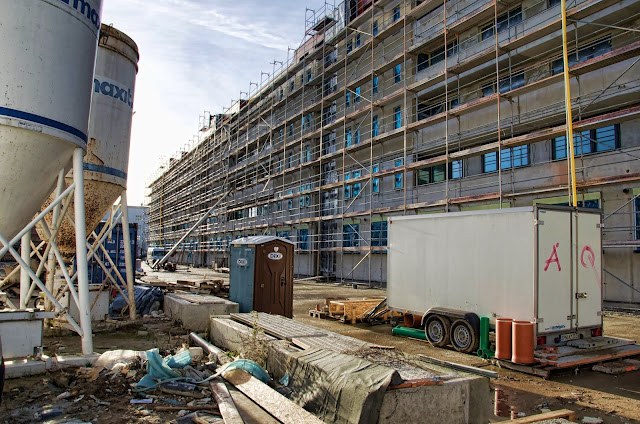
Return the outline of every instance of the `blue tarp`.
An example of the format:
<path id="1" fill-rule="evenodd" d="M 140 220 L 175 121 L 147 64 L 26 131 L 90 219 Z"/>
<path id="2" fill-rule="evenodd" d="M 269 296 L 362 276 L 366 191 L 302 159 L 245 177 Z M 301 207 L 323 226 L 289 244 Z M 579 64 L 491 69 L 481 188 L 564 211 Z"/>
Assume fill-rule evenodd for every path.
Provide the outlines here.
<path id="1" fill-rule="evenodd" d="M 162 305 L 164 296 L 161 290 L 156 287 L 149 287 L 136 285 L 134 288 L 135 301 L 137 314 L 142 315 L 149 315 L 153 304 L 157 301 Z M 118 293 L 111 303 L 109 310 L 110 315 L 115 316 L 119 316 L 127 303 L 120 293 Z"/>

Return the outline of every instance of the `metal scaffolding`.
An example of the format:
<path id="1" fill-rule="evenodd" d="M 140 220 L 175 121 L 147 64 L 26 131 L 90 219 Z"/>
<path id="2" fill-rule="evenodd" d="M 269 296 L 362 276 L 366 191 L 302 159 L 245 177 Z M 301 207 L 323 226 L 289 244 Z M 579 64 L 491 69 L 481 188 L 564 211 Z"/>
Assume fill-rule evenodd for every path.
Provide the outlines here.
<path id="1" fill-rule="evenodd" d="M 299 49 L 289 49 L 285 64 L 274 60 L 264 82 L 251 84 L 247 93 L 221 114 L 209 115 L 196 145 L 172 158 L 150 184 L 150 243 L 170 248 L 224 192 L 233 192 L 213 210 L 208 220 L 181 244 L 197 265 L 226 265 L 229 242 L 239 236 L 270 233 L 290 238 L 297 244 L 296 274 L 366 282 L 370 285 L 385 281 L 386 224 L 379 224 L 396 215 L 529 205 L 543 198 L 556 198 L 558 203 L 598 198 L 600 208 L 615 185 L 637 183 L 640 177 L 637 167 L 639 142 L 622 126 L 638 118 L 640 109 L 637 60 L 640 44 L 636 25 L 640 11 L 632 1 L 588 0 L 567 2 L 566 57 L 563 61 L 562 9 L 558 0 L 506 1 L 380 0 L 376 1 L 348 1 L 305 12 L 307 29 Z M 576 142 L 566 144 L 563 62 L 567 63 Z M 571 185 L 562 146 L 570 149 L 580 146 L 575 153 L 576 195 L 564 201 Z M 613 125 L 613 135 L 601 132 Z"/>

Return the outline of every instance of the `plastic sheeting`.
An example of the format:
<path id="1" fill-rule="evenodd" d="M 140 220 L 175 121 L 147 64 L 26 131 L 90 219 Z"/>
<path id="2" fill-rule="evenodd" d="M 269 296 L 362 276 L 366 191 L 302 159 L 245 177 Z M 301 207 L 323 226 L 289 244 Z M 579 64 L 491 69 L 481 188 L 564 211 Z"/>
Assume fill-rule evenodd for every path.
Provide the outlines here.
<path id="1" fill-rule="evenodd" d="M 391 368 L 375 364 L 361 358 L 325 349 L 310 349 L 300 352 L 293 352 L 286 348 L 275 343 L 269 345 L 268 360 L 268 367 L 274 376 L 278 378 L 288 373 L 290 377 L 288 386 L 292 391 L 291 399 L 327 423 L 358 423 L 365 424 L 377 422 L 385 392 L 391 382 L 401 380 L 397 371 Z"/>
<path id="2" fill-rule="evenodd" d="M 164 294 L 159 288 L 153 287 L 148 287 L 136 285 L 134 288 L 134 292 L 137 314 L 142 315 L 149 315 L 155 302 L 159 302 L 161 309 L 164 298 Z M 127 303 L 126 301 L 119 292 L 111 303 L 109 310 L 110 316 L 120 316 Z"/>

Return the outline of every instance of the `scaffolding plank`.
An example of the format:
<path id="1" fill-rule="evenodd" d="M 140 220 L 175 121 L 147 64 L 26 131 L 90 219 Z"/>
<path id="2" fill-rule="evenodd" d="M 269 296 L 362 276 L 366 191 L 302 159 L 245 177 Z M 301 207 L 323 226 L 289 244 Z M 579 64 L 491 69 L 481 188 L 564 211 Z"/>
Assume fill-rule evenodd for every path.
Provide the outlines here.
<path id="1" fill-rule="evenodd" d="M 311 337 L 326 336 L 327 332 L 320 330 L 316 328 L 299 323 L 291 319 L 284 317 L 260 312 L 257 315 L 257 322 L 254 314 L 248 313 L 243 313 L 231 314 L 231 319 L 253 327 L 255 321 L 267 334 L 281 339 L 290 340 L 295 337 Z"/>

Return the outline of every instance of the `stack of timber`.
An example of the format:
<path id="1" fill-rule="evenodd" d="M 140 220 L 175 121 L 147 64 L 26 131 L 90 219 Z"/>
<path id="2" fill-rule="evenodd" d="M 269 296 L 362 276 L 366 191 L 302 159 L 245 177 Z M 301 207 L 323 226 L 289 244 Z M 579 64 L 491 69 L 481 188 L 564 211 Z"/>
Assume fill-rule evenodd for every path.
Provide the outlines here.
<path id="1" fill-rule="evenodd" d="M 317 305 L 316 308 L 309 311 L 310 316 L 318 318 L 330 317 L 338 320 L 344 323 L 349 323 L 354 324 L 359 321 L 374 322 L 372 321 L 383 322 L 388 320 L 395 315 L 386 306 L 386 298 L 325 298 L 325 305 Z"/>

